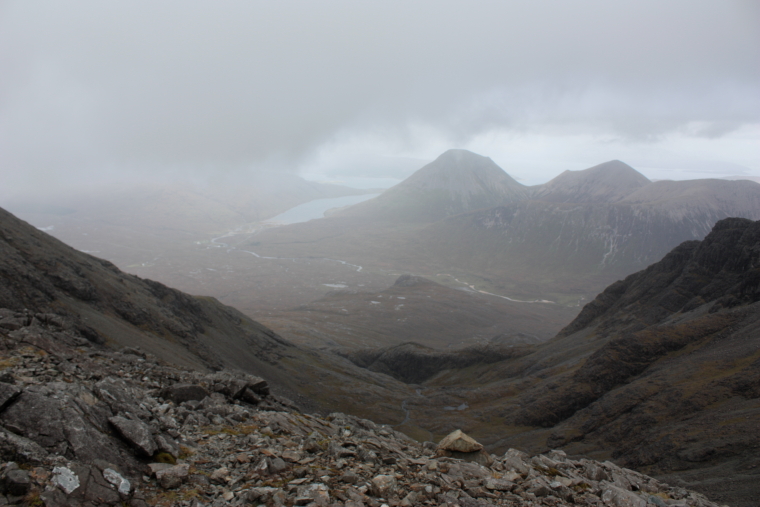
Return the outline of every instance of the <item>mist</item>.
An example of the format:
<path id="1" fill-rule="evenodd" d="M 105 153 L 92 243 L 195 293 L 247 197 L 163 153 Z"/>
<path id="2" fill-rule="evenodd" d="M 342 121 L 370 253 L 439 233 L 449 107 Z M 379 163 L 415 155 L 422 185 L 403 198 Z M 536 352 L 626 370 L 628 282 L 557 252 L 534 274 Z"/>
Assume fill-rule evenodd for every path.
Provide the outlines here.
<path id="1" fill-rule="evenodd" d="M 428 161 L 450 147 L 468 148 L 490 157 L 515 176 L 528 183 L 545 181 L 565 169 L 579 169 L 616 157 L 657 174 L 683 177 L 707 169 L 708 174 L 739 173 L 760 175 L 760 68 L 760 9 L 754 2 L 604 2 L 542 3 L 384 2 L 380 3 L 324 2 L 313 4 L 286 2 L 131 2 L 119 5 L 90 2 L 7 1 L 0 3 L 0 168 L 2 196 L 113 181 L 193 180 L 203 182 L 234 180 L 261 169 L 306 174 L 313 179 L 349 182 L 356 177 L 401 179 L 413 170 L 407 160 Z M 387 175 L 377 161 L 383 157 L 389 160 Z"/>

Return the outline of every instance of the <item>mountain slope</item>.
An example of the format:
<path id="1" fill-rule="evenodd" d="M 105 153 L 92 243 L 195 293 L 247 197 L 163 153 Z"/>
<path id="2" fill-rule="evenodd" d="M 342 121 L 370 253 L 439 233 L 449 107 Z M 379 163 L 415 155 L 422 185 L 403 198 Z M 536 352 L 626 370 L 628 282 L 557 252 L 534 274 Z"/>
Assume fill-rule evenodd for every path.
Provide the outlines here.
<path id="1" fill-rule="evenodd" d="M 305 407 L 327 411 L 339 409 L 370 416 L 382 423 L 404 417 L 399 405 L 410 389 L 401 383 L 355 367 L 348 360 L 291 344 L 268 328 L 210 297 L 194 297 L 156 282 L 124 273 L 109 262 L 78 251 L 0 209 L 0 309 L 11 312 L 20 312 L 63 323 L 66 332 L 112 348 L 137 347 L 169 363 L 202 371 L 230 368 L 266 377 L 278 393 L 292 398 Z M 380 403 L 393 400 L 390 408 Z"/>
<path id="2" fill-rule="evenodd" d="M 530 198 L 546 202 L 563 203 L 610 203 L 617 202 L 639 189 L 647 186 L 652 183 L 643 175 L 621 161 L 614 160 L 580 171 L 566 171 L 545 184 L 535 187 Z"/>
<path id="3" fill-rule="evenodd" d="M 512 178 L 490 159 L 465 150 L 448 150 L 431 163 L 418 170 L 411 176 L 374 199 L 355 205 L 340 214 L 347 216 L 407 222 L 433 222 L 442 218 L 460 213 L 519 201 L 527 198 L 528 190 Z"/>
<path id="4" fill-rule="evenodd" d="M 247 369 L 256 368 L 269 369 L 268 362 L 273 362 L 291 346 L 265 327 L 246 319 L 242 315 L 210 298 L 195 298 L 155 282 L 123 273 L 111 263 L 78 251 L 19 220 L 0 208 L 0 307 L 16 310 L 26 309 L 36 312 L 61 312 L 73 320 L 77 329 L 96 342 L 140 347 L 166 360 L 198 368 L 217 368 L 232 358 L 239 359 L 237 366 L 247 365 Z"/>
<path id="5" fill-rule="evenodd" d="M 614 203 L 549 203 L 533 200 L 452 217 L 430 226 L 420 235 L 426 251 L 438 265 L 453 266 L 494 279 L 508 279 L 517 273 L 553 284 L 558 292 L 571 290 L 574 286 L 583 291 L 594 290 L 588 282 L 606 284 L 659 260 L 672 248 L 684 241 L 702 239 L 717 221 L 732 215 L 760 220 L 760 186 L 749 182 L 730 182 L 715 180 L 699 180 L 679 182 L 657 182 L 642 187 Z"/>
<path id="6" fill-rule="evenodd" d="M 760 437 L 755 429 L 760 420 L 760 222 L 731 218 L 719 221 L 705 240 L 684 242 L 657 263 L 614 284 L 592 301 L 557 337 L 521 357 L 490 364 L 443 371 L 424 384 L 429 390 L 447 388 L 450 396 L 468 401 L 473 412 L 472 433 L 484 432 L 496 449 L 520 444 L 531 449 L 562 448 L 567 452 L 615 459 L 618 463 L 712 492 L 719 499 L 738 505 L 752 505 L 760 470 Z M 499 416 L 507 426 L 497 429 L 487 422 Z"/>

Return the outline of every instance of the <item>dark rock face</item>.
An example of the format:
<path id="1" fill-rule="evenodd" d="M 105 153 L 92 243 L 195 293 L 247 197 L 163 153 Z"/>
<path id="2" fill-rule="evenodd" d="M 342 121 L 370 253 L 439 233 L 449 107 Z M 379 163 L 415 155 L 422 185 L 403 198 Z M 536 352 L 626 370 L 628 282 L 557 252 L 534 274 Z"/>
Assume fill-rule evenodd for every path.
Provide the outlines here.
<path id="1" fill-rule="evenodd" d="M 37 494 L 48 505 L 120 505 L 124 502 L 141 505 L 142 497 L 133 487 L 140 482 L 145 462 L 157 459 L 176 461 L 189 441 L 181 431 L 183 425 L 240 424 L 250 419 L 250 414 L 235 400 L 219 391 L 237 395 L 239 390 L 255 392 L 257 405 L 265 409 L 283 409 L 291 403 L 270 396 L 268 384 L 263 379 L 240 372 L 226 371 L 210 374 L 174 368 L 135 348 L 125 348 L 118 352 L 92 343 L 69 328 L 64 335 L 57 326 L 41 326 L 42 318 L 19 318 L 30 313 L 1 310 L 0 320 L 11 319 L 28 324 L 22 327 L 6 326 L 0 332 L 0 363 L 3 367 L 0 389 L 0 459 L 11 462 L 0 469 L 0 502 L 16 502 Z M 203 392 L 202 400 L 171 401 L 171 395 L 198 397 Z M 178 486 L 175 473 L 173 482 L 167 479 L 160 482 Z M 15 464 L 34 468 L 32 474 Z M 155 397 L 164 393 L 166 398 Z"/>
<path id="2" fill-rule="evenodd" d="M 507 423 L 545 428 L 545 446 L 573 452 L 611 452 L 614 458 L 625 465 L 668 476 L 679 474 L 682 480 L 703 481 L 712 473 L 732 480 L 718 493 L 718 498 L 745 506 L 757 481 L 756 473 L 744 471 L 742 463 L 757 463 L 753 453 L 760 444 L 760 438 L 749 426 L 760 419 L 760 296 L 757 282 L 760 263 L 760 222 L 733 218 L 720 221 L 703 242 L 686 242 L 675 249 L 660 262 L 609 287 L 585 308 L 557 337 L 521 360 L 524 372 L 544 378 L 516 396 Z M 559 363 L 578 365 L 565 371 L 555 369 Z M 515 439 L 506 438 L 504 446 Z"/>
<path id="3" fill-rule="evenodd" d="M 632 330 L 656 323 L 675 313 L 692 310 L 707 303 L 715 302 L 714 312 L 721 308 L 753 303 L 760 300 L 760 270 L 757 266 L 760 261 L 760 223 L 736 217 L 719 221 L 711 233 L 701 242 L 691 241 L 680 245 L 659 262 L 612 285 L 585 307 L 574 321 L 559 333 L 566 336 L 597 322 L 603 327 L 619 326 L 623 317 L 630 323 L 627 328 Z"/>

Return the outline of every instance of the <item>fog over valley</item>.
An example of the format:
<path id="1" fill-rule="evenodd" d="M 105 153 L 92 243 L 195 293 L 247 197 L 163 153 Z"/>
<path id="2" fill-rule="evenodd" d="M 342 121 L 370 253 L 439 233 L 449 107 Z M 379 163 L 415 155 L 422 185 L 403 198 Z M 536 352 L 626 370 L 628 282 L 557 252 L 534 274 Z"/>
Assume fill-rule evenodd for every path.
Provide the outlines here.
<path id="1" fill-rule="evenodd" d="M 138 1 L 119 3 L 0 0 L 0 505 L 235 505 L 402 506 L 578 505 L 706 507 L 755 505 L 760 467 L 760 94 L 760 4 L 751 1 L 405 2 Z"/>

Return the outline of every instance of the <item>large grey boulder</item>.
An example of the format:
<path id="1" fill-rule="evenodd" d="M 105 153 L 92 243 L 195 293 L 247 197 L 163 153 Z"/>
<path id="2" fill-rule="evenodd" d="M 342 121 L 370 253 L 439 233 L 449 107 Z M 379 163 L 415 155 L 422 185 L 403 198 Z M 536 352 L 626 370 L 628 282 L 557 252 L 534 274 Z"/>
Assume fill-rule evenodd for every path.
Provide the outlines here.
<path id="1" fill-rule="evenodd" d="M 441 440 L 436 449 L 436 455 L 442 457 L 451 457 L 467 461 L 471 461 L 488 467 L 493 461 L 489 454 L 484 450 L 483 445 L 473 439 L 460 430 L 456 430 Z"/>
<path id="2" fill-rule="evenodd" d="M 0 424 L 9 431 L 33 441 L 50 453 L 63 454 L 89 463 L 97 459 L 104 459 L 129 469 L 135 464 L 125 462 L 115 441 L 106 434 L 108 427 L 98 427 L 111 412 L 90 391 L 77 385 L 60 382 L 39 386 L 28 386 L 13 404 L 0 414 Z M 17 439 L 0 432 L 0 442 L 25 449 L 32 455 L 40 454 L 38 450 Z"/>
<path id="3" fill-rule="evenodd" d="M 157 447 L 150 428 L 145 424 L 138 420 L 128 419 L 121 416 L 109 417 L 109 421 L 123 438 L 140 454 L 144 457 L 151 457 L 156 452 Z"/>
<path id="4" fill-rule="evenodd" d="M 48 456 L 48 452 L 34 441 L 25 437 L 13 433 L 0 426 L 0 459 L 10 460 L 11 459 L 20 459 L 27 463 L 35 464 L 39 464 L 46 460 Z"/>

